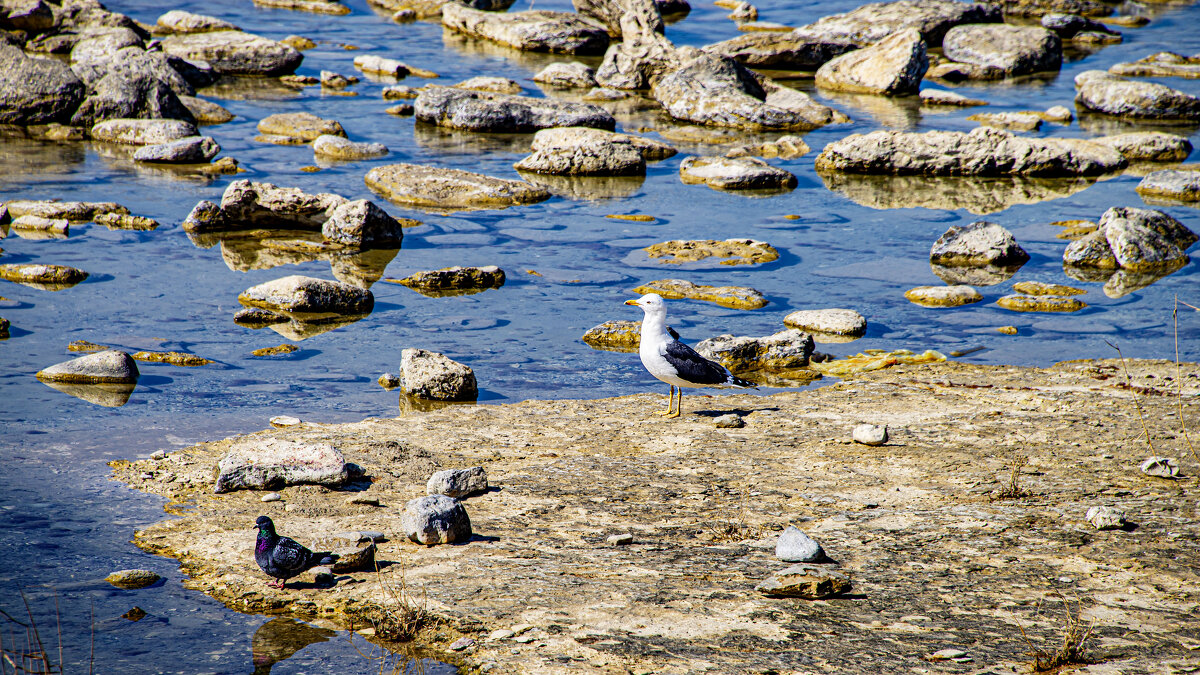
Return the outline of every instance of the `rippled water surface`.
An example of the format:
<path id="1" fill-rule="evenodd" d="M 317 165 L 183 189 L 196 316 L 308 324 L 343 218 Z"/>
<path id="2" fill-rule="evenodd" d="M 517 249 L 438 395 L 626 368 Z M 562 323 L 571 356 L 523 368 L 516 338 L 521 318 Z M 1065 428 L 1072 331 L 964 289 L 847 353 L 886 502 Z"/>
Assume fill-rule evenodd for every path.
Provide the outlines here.
<path id="1" fill-rule="evenodd" d="M 53 584 L 61 602 L 70 660 L 87 660 L 89 615 L 94 606 L 98 671 L 119 672 L 137 666 L 165 672 L 250 672 L 252 639 L 266 619 L 239 615 L 181 587 L 174 562 L 145 555 L 128 543 L 134 529 L 164 517 L 158 501 L 109 483 L 105 462 L 260 428 L 276 413 L 328 423 L 399 414 L 398 396 L 374 383 L 382 371 L 398 372 L 400 350 L 422 346 L 471 365 L 480 381 L 482 403 L 544 398 L 609 396 L 661 389 L 632 355 L 591 350 L 578 337 L 605 319 L 640 319 L 640 311 L 621 304 L 642 281 L 676 277 L 704 284 L 753 286 L 771 302 L 752 312 L 674 301 L 670 321 L 691 343 L 723 332 L 761 336 L 781 329 L 784 314 L 800 308 L 849 307 L 871 322 L 866 338 L 819 348 L 838 355 L 874 348 L 984 349 L 963 358 L 977 363 L 1043 365 L 1066 359 L 1114 356 L 1106 341 L 1118 344 L 1126 356 L 1174 358 L 1173 296 L 1200 306 L 1195 262 L 1141 290 L 1116 298 L 1063 275 L 1057 220 L 1098 218 L 1110 206 L 1142 206 L 1135 174 L 1073 182 L 845 179 L 829 185 L 812 168 L 822 146 L 845 135 L 881 128 L 970 130 L 972 109 L 929 112 L 906 100 L 815 93 L 810 79 L 790 82 L 855 119 L 805 135 L 814 152 L 793 160 L 769 160 L 798 175 L 799 187 L 784 193 L 745 195 L 680 184 L 677 165 L 688 154 L 722 154 L 726 147 L 673 140 L 681 155 L 650 165 L 646 179 L 561 181 L 549 185 L 557 197 L 532 206 L 440 216 L 384 205 L 393 214 L 417 219 L 398 252 L 377 252 L 357 260 L 360 273 L 396 278 L 451 265 L 500 265 L 509 275 L 504 288 L 467 296 L 428 298 L 397 284 L 374 283 L 375 310 L 361 320 L 298 342 L 301 350 L 286 357 L 254 358 L 250 351 L 292 340 L 269 329 L 252 330 L 232 323 L 242 289 L 292 273 L 328 278 L 346 273 L 326 260 L 283 260 L 253 246 L 188 239 L 179 224 L 199 199 L 218 200 L 232 177 L 204 180 L 135 165 L 123 154 L 97 145 L 0 140 L 0 199 L 113 200 L 164 224 L 152 232 L 111 231 L 92 224 L 72 225 L 69 239 L 3 239 L 2 263 L 41 262 L 78 266 L 92 275 L 75 288 L 53 293 L 2 282 L 0 315 L 12 321 L 12 338 L 0 342 L 0 443 L 6 460 L 0 483 L 0 609 L 18 610 L 11 591 L 27 587 L 40 618 L 53 620 Z M 512 178 L 531 137 L 452 133 L 384 114 L 383 83 L 364 78 L 355 97 L 323 96 L 319 87 L 293 91 L 263 80 L 245 80 L 199 91 L 237 114 L 235 122 L 203 128 L 248 169 L 240 178 L 382 201 L 365 187 L 362 176 L 373 166 L 400 161 L 466 169 Z M 547 95 L 530 78 L 555 57 L 527 54 L 447 33 L 429 21 L 397 25 L 359 0 L 349 0 L 351 15 L 336 17 L 255 8 L 246 0 L 177 4 L 173 6 L 229 19 L 244 29 L 277 39 L 294 33 L 318 40 L 298 72 L 355 74 L 353 56 L 376 53 L 436 71 L 445 85 L 481 74 L 513 78 L 532 96 Z M 902 298 L 908 287 L 942 283 L 928 268 L 929 246 L 946 228 L 984 217 L 1008 227 L 1033 258 L 1011 279 L 1067 283 L 1088 289 L 1086 310 L 1068 315 L 1011 313 L 993 304 L 1012 284 L 981 287 L 985 302 L 953 310 L 922 309 Z M 1087 53 L 1073 50 L 1057 78 L 953 88 L 992 103 L 988 111 L 1072 107 L 1074 74 L 1166 50 L 1200 53 L 1199 9 L 1187 5 L 1128 5 L 1121 9 L 1153 17 L 1149 27 L 1123 30 L 1126 42 Z M 68 358 L 66 344 L 79 338 L 128 349 L 187 350 L 218 362 L 199 369 L 140 363 L 142 378 L 126 406 L 103 408 L 43 386 L 32 373 Z M 379 160 L 325 164 L 317 174 L 299 170 L 315 163 L 309 146 L 283 147 L 254 142 L 256 122 L 269 114 L 303 110 L 339 120 L 353 140 L 383 142 L 392 152 Z M 646 261 L 641 247 L 667 239 L 751 237 L 774 244 L 782 258 L 766 266 L 680 269 Z M 372 669 L 344 634 L 332 634 L 276 665 L 274 672 Z M 703 2 L 667 31 L 676 44 L 703 45 L 738 34 L 726 11 Z M 859 3 L 757 1 L 761 19 L 799 25 Z M 155 568 L 166 581 L 143 591 L 118 591 L 99 580 L 123 566 Z M 1049 124 L 1034 135 L 1084 137 L 1139 128 L 1092 116 L 1066 126 Z M 621 129 L 676 139 L 681 126 L 651 111 L 617 115 Z M 146 1 L 110 2 L 109 7 L 151 24 L 166 7 Z M 1197 320 L 1190 314 L 1179 324 L 1180 357 L 1199 358 Z M 1200 209 L 1165 205 L 1166 211 L 1200 232 Z M 296 643 L 318 635 L 299 625 L 268 627 Z M 1162 79 L 1163 83 L 1198 95 L 1200 80 Z M 606 219 L 606 214 L 652 214 L 652 223 Z M 149 614 L 139 622 L 119 618 L 135 604 Z M 570 9 L 566 0 L 537 2 L 537 9 Z M 1170 127 L 1200 143 L 1196 126 Z M 1018 326 L 1017 337 L 995 332 L 1002 325 Z"/>

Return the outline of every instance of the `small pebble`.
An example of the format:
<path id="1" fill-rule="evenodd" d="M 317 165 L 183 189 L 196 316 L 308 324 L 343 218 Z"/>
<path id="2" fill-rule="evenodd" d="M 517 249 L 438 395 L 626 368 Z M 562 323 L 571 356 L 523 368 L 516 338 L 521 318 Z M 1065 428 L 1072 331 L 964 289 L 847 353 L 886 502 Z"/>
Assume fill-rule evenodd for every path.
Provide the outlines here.
<path id="1" fill-rule="evenodd" d="M 929 655 L 927 659 L 931 661 L 941 661 L 945 660 L 958 659 L 966 656 L 966 652 L 959 649 L 950 648 L 940 650 Z"/>
<path id="2" fill-rule="evenodd" d="M 1092 524 L 1097 530 L 1105 530 L 1120 529 L 1126 524 L 1125 513 L 1121 510 L 1105 506 L 1093 506 L 1086 512 L 1086 520 Z"/>
<path id="3" fill-rule="evenodd" d="M 1150 457 L 1141 463 L 1139 467 L 1143 474 L 1150 476 L 1172 479 L 1177 478 L 1179 471 L 1179 466 L 1177 461 L 1173 458 L 1159 457 Z"/>
<path id="4" fill-rule="evenodd" d="M 608 543 L 615 546 L 628 545 L 634 543 L 634 538 L 632 534 L 628 533 L 611 535 L 607 539 Z"/>
<path id="5" fill-rule="evenodd" d="M 714 423 L 717 428 L 741 428 L 745 426 L 745 422 L 742 417 L 736 414 L 727 414 L 715 418 Z"/>
<path id="6" fill-rule="evenodd" d="M 262 502 L 274 502 L 282 500 L 282 495 L 277 492 L 273 492 L 262 496 L 260 500 Z"/>
<path id="7" fill-rule="evenodd" d="M 888 440 L 888 434 L 886 425 L 861 424 L 855 427 L 852 433 L 852 437 L 855 442 L 871 446 L 879 446 L 885 444 Z"/>
<path id="8" fill-rule="evenodd" d="M 472 638 L 466 637 L 462 637 L 451 644 L 448 648 L 454 651 L 462 651 L 472 646 L 476 643 Z"/>
<path id="9" fill-rule="evenodd" d="M 398 387 L 402 384 L 401 378 L 394 374 L 389 372 L 385 372 L 377 380 L 379 385 L 384 388 L 389 390 Z"/>

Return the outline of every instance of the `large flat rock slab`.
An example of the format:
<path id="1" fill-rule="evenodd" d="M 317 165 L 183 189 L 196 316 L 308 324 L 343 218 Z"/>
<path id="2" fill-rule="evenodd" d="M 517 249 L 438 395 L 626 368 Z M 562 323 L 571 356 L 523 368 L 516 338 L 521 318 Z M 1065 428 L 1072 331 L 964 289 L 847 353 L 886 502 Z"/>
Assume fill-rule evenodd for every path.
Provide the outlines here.
<path id="1" fill-rule="evenodd" d="M 1043 370 L 953 363 L 885 368 L 828 387 L 764 396 L 685 397 L 684 417 L 668 421 L 654 415 L 666 392 L 587 401 L 529 401 L 509 405 L 457 406 L 352 424 L 303 425 L 171 451 L 166 459 L 114 463 L 116 479 L 166 498 L 173 515 L 134 534 L 140 548 L 182 560 L 187 585 L 242 611 L 279 613 L 358 628 L 375 623 L 377 636 L 395 635 L 381 584 L 404 587 L 442 622 L 418 633 L 415 643 L 468 668 L 495 661 L 508 673 L 881 673 L 925 670 L 1027 672 L 1030 646 L 1053 651 L 1062 643 L 1062 587 L 1094 632 L 1087 649 L 1110 672 L 1162 672 L 1164 665 L 1196 666 L 1190 617 L 1200 599 L 1200 571 L 1182 561 L 1200 535 L 1194 498 L 1197 481 L 1179 431 L 1179 385 L 1186 427 L 1200 428 L 1200 365 L 1162 361 L 1127 361 L 1133 390 L 1115 360 L 1071 362 Z M 300 486 L 281 489 L 282 502 L 264 504 L 255 490 L 213 495 L 214 464 L 239 444 L 271 440 L 332 445 L 366 472 L 364 493 L 389 507 L 365 510 L 340 492 Z M 252 556 L 254 519 L 262 513 L 316 545 L 346 532 L 383 531 L 376 553 L 382 571 L 347 573 L 331 589 L 267 589 Z M 425 495 L 428 477 L 439 469 L 484 466 L 491 490 L 464 501 L 475 537 L 460 544 L 428 547 L 407 541 L 402 522 L 405 503 Z M 791 565 L 775 557 L 777 538 L 795 523 L 837 562 L 820 568 L 852 579 L 853 592 L 821 601 L 767 597 L 754 588 Z M 1084 518 L 1092 505 L 1119 508 L 1136 528 L 1099 531 Z M 1185 469 L 1176 480 L 1145 476 L 1137 467 L 1149 455 L 1174 456 Z M 851 442 L 851 431 L 864 420 L 888 426 L 888 444 L 877 448 Z M 966 651 L 972 663 L 929 664 L 927 656 L 948 648 Z M 1026 497 L 1003 499 L 1019 455 L 1028 458 L 1015 479 Z M 734 411 L 746 423 L 743 428 L 716 428 L 713 417 Z M 1134 389 L 1157 450 L 1144 446 Z M 488 634 L 524 623 L 519 641 Z M 448 646 L 465 635 L 476 644 L 453 655 Z M 632 534 L 630 544 L 608 543 L 611 535 Z"/>
<path id="2" fill-rule="evenodd" d="M 602 54 L 609 43 L 608 31 L 596 21 L 575 13 L 540 10 L 502 13 L 480 11 L 455 2 L 448 2 L 442 8 L 442 23 L 446 28 L 497 42 L 521 50 L 574 54 Z"/>
<path id="3" fill-rule="evenodd" d="M 449 211 L 488 208 L 500 208 L 543 201 L 549 198 L 550 192 L 522 181 L 503 179 L 466 171 L 410 164 L 392 164 L 374 168 L 367 173 L 364 180 L 369 188 L 396 204 Z"/>
<path id="4" fill-rule="evenodd" d="M 275 490 L 294 485 L 311 484 L 338 487 L 350 480 L 352 473 L 341 453 L 330 443 L 303 443 L 279 439 L 249 439 L 244 442 L 234 444 L 218 463 L 219 472 L 213 487 L 214 493 L 225 493 L 240 489 L 259 490 Z"/>
<path id="5" fill-rule="evenodd" d="M 168 36 L 162 40 L 162 50 L 169 55 L 192 61 L 205 61 L 218 73 L 230 75 L 278 76 L 294 72 L 303 59 L 303 55 L 289 45 L 250 33 L 232 30 L 211 32 L 187 33 Z"/>
<path id="6" fill-rule="evenodd" d="M 451 87 L 437 87 L 424 90 L 413 103 L 417 121 L 449 128 L 480 132 L 507 133 L 529 133 L 554 127 L 591 127 L 610 131 L 615 128 L 615 119 L 604 109 L 596 105 L 527 97 Z"/>

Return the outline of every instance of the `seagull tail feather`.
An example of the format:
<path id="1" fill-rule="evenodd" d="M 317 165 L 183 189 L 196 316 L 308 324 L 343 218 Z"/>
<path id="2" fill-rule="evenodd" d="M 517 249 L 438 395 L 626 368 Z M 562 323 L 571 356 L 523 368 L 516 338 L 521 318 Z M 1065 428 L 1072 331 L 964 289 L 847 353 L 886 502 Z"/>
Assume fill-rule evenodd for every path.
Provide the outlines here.
<path id="1" fill-rule="evenodd" d="M 754 383 L 730 374 L 729 379 L 730 385 L 737 388 L 743 388 L 758 389 L 758 386 Z"/>

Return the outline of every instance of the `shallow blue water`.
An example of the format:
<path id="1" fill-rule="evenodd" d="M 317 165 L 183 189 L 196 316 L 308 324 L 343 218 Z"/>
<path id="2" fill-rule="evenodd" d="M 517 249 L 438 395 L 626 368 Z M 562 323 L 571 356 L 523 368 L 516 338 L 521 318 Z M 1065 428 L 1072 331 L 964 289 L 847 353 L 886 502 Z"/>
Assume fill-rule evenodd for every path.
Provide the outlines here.
<path id="1" fill-rule="evenodd" d="M 640 282 L 675 276 L 704 284 L 753 286 L 770 298 L 769 306 L 749 313 L 685 301 L 671 302 L 671 323 L 691 342 L 725 332 L 762 336 L 781 329 L 784 314 L 799 308 L 849 307 L 866 315 L 871 328 L 861 341 L 818 347 L 837 356 L 872 348 L 948 351 L 983 346 L 964 361 L 1044 366 L 1063 359 L 1113 356 L 1112 341 L 1131 357 L 1174 358 L 1173 297 L 1200 305 L 1197 263 L 1128 296 L 1108 299 L 1097 284 L 1075 282 L 1062 273 L 1058 220 L 1099 217 L 1110 206 L 1141 206 L 1136 176 L 1124 175 L 982 216 L 960 209 L 871 207 L 901 197 L 926 203 L 963 188 L 945 180 L 882 190 L 863 183 L 849 196 L 828 189 L 812 164 L 822 146 L 845 135 L 881 128 L 969 130 L 974 109 L 929 113 L 904 103 L 868 97 L 824 97 L 855 120 L 804 135 L 814 152 L 792 160 L 770 160 L 798 175 L 799 187 L 783 194 L 748 196 L 680 184 L 677 164 L 690 153 L 721 154 L 725 147 L 676 143 L 682 154 L 651 165 L 644 181 L 624 181 L 588 199 L 558 197 L 532 206 L 443 216 L 384 205 L 392 214 L 420 220 L 383 272 L 392 278 L 451 265 L 500 265 L 509 275 L 505 287 L 471 296 L 428 298 L 396 284 L 377 283 L 370 317 L 298 343 L 302 351 L 283 358 L 252 358 L 251 350 L 290 341 L 268 329 L 252 330 L 233 324 L 239 291 L 290 273 L 332 278 L 328 261 L 310 261 L 269 269 L 242 269 L 232 251 L 196 246 L 179 226 L 197 200 L 218 199 L 232 178 L 197 180 L 141 168 L 101 147 L 0 140 L 0 199 L 49 198 L 117 201 L 164 224 L 154 232 L 113 232 L 93 224 L 73 226 L 68 240 L 4 239 L 2 261 L 71 264 L 92 273 L 86 282 L 57 294 L 6 283 L 0 287 L 0 315 L 13 322 L 12 338 L 0 342 L 0 447 L 6 460 L 0 481 L 0 598 L 29 587 L 44 619 L 52 602 L 42 584 L 58 586 L 72 659 L 86 658 L 89 607 L 113 628 L 97 632 L 97 664 L 114 673 L 138 663 L 162 672 L 249 672 L 249 638 L 266 620 L 231 613 L 205 597 L 181 589 L 174 562 L 145 555 L 128 543 L 134 529 L 164 517 L 158 501 L 108 482 L 106 462 L 261 428 L 277 413 L 328 423 L 399 414 L 398 396 L 374 384 L 379 373 L 398 370 L 400 350 L 410 346 L 438 350 L 474 368 L 484 403 L 546 398 L 609 396 L 661 389 L 632 355 L 591 350 L 577 338 L 605 319 L 640 319 L 640 311 L 620 304 Z M 356 97 L 322 96 L 318 87 L 288 95 L 266 84 L 201 92 L 237 114 L 235 122 L 203 128 L 250 171 L 238 177 L 382 202 L 361 179 L 372 166 L 405 160 L 517 178 L 511 165 L 526 154 L 529 136 L 491 137 L 440 131 L 384 114 L 383 83 L 363 79 Z M 530 79 L 552 56 L 530 55 L 450 35 L 428 21 L 397 25 L 359 0 L 349 0 L 352 15 L 334 17 L 256 8 L 243 0 L 176 5 L 223 18 L 270 38 L 299 34 L 318 40 L 298 73 L 354 73 L 353 56 L 378 53 L 438 72 L 446 85 L 477 75 L 505 76 L 519 81 L 529 95 L 545 95 Z M 1011 279 L 1067 283 L 1087 288 L 1088 309 L 1071 315 L 1015 314 L 993 304 L 1012 284 L 981 287 L 985 302 L 953 310 L 927 310 L 903 300 L 908 287 L 940 283 L 927 266 L 929 246 L 946 228 L 983 218 L 1008 227 L 1033 258 Z M 987 111 L 1072 107 L 1074 74 L 1165 50 L 1200 53 L 1196 6 L 1127 6 L 1154 19 L 1145 29 L 1123 29 L 1126 42 L 1072 58 L 1057 77 L 1032 83 L 959 86 L 953 90 L 992 102 Z M 65 345 L 78 338 L 129 349 L 186 350 L 219 362 L 199 369 L 139 363 L 143 375 L 127 406 L 102 408 L 41 385 L 32 373 L 69 357 Z M 393 152 L 383 159 L 330 165 L 316 174 L 299 171 L 314 162 L 310 148 L 257 144 L 255 124 L 269 114 L 299 110 L 339 119 L 352 139 L 385 143 Z M 769 265 L 681 270 L 645 262 L 639 248 L 668 239 L 751 237 L 772 243 L 783 256 Z M 667 28 L 676 44 L 702 45 L 738 34 L 726 11 L 700 2 L 687 18 Z M 330 660 L 352 671 L 360 657 L 341 633 L 279 664 L 274 672 L 300 672 Z M 798 25 L 858 3 L 759 1 L 760 19 Z M 165 575 L 165 583 L 143 591 L 119 591 L 100 581 L 111 569 L 146 567 Z M 1049 124 L 1033 135 L 1083 137 L 1137 127 L 1090 118 L 1067 126 Z M 1200 359 L 1200 319 L 1181 313 L 1180 357 Z M 111 2 L 110 7 L 151 24 L 164 9 L 159 2 Z M 659 115 L 618 118 L 627 131 L 675 127 Z M 1200 208 L 1159 207 L 1200 232 Z M 605 219 L 613 213 L 650 213 L 653 224 Z M 1200 80 L 1162 79 L 1164 83 L 1197 95 Z M 135 603 L 150 614 L 141 621 L 116 620 Z M 569 2 L 537 2 L 538 9 L 568 9 Z M 1015 338 L 994 331 L 1002 324 L 1019 327 Z M 1200 143 L 1195 126 L 1175 128 Z M 811 79 L 791 83 L 812 93 Z M 599 189 L 583 180 L 574 189 Z"/>

